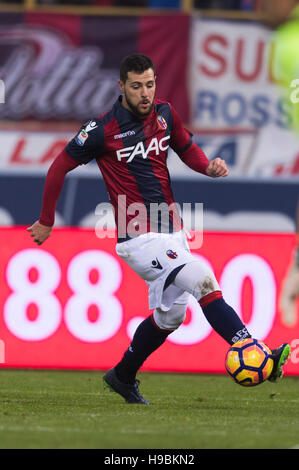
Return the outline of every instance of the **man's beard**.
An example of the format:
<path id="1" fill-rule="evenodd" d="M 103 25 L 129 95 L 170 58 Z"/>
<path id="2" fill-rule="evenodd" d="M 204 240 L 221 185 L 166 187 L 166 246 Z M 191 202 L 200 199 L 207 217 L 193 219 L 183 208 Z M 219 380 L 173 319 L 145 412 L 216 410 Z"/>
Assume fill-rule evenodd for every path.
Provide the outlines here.
<path id="1" fill-rule="evenodd" d="M 125 92 L 124 92 L 126 100 L 127 103 L 129 107 L 133 114 L 140 118 L 143 118 L 147 116 L 151 113 L 153 106 L 153 101 L 150 105 L 149 110 L 143 113 L 141 113 L 138 109 L 138 107 L 133 104 L 130 100 Z"/>

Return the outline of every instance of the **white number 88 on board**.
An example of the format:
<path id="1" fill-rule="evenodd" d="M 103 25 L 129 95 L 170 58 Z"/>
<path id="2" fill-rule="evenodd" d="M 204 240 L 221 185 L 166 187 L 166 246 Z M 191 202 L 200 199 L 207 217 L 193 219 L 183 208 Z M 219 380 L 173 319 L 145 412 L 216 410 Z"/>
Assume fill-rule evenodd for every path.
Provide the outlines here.
<path id="1" fill-rule="evenodd" d="M 27 249 L 19 252 L 11 258 L 7 266 L 6 275 L 8 285 L 12 291 L 5 303 L 3 311 L 4 320 L 8 329 L 17 337 L 23 340 L 32 341 L 44 340 L 55 333 L 62 321 L 62 309 L 60 301 L 56 297 L 55 292 L 61 280 L 61 269 L 55 257 L 46 251 L 37 249 Z M 122 273 L 119 264 L 112 255 L 98 250 L 90 250 L 78 254 L 71 261 L 67 270 L 67 281 L 73 292 L 65 306 L 65 322 L 68 329 L 74 336 L 83 341 L 90 342 L 104 341 L 114 335 L 122 323 L 122 306 L 119 300 L 113 295 L 120 285 L 122 280 Z M 88 317 L 88 310 L 91 305 L 95 306 L 99 313 L 96 321 L 91 321 Z M 28 309 L 34 303 L 38 313 L 35 319 L 28 318 Z M 96 283 L 92 283 L 90 279 L 90 272 L 94 268 L 98 273 L 98 279 Z M 34 267 L 38 274 L 34 282 L 30 278 L 29 274 Z"/>

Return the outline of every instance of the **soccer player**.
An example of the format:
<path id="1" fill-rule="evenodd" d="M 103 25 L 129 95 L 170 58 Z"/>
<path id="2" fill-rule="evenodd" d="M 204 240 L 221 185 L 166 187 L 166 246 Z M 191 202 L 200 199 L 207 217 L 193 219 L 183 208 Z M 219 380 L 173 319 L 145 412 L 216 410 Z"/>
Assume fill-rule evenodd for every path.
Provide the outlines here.
<path id="1" fill-rule="evenodd" d="M 263 0 L 262 5 L 263 11 L 267 16 L 274 29 L 275 27 L 272 39 L 275 43 L 274 64 L 273 68 L 278 75 L 279 92 L 289 101 L 290 123 L 290 129 L 298 134 L 299 130 L 299 102 L 293 102 L 290 98 L 291 92 L 294 91 L 294 83 L 298 88 L 299 70 L 299 0 Z M 298 317 L 296 310 L 296 301 L 299 297 L 299 200 L 298 198 L 295 220 L 297 244 L 293 258 L 282 287 L 279 304 L 284 322 L 289 326 L 293 326 L 297 323 Z"/>
<path id="2" fill-rule="evenodd" d="M 211 178 L 225 177 L 229 174 L 225 161 L 219 158 L 209 161 L 204 153 L 192 140 L 192 136 L 184 127 L 176 111 L 170 103 L 155 98 L 156 81 L 155 70 L 152 60 L 141 54 L 133 54 L 123 59 L 121 64 L 119 85 L 122 93 L 110 111 L 87 122 L 54 161 L 48 171 L 45 184 L 40 218 L 28 230 L 36 243 L 40 245 L 49 237 L 54 223 L 55 208 L 66 174 L 78 166 L 95 159 L 102 173 L 115 214 L 118 238 L 115 251 L 149 286 L 149 307 L 155 311 L 137 327 L 131 343 L 118 364 L 104 375 L 104 382 L 129 403 L 149 404 L 140 393 L 136 373 L 149 355 L 163 344 L 169 334 L 178 328 L 185 318 L 189 295 L 193 295 L 199 303 L 206 318 L 218 334 L 231 345 L 238 340 L 248 338 L 250 334 L 235 311 L 223 299 L 221 290 L 213 272 L 190 253 L 181 219 L 173 209 L 175 205 L 166 161 L 168 148 L 172 148 L 188 167 Z M 270 380 L 275 381 L 283 374 L 282 368 L 290 353 L 290 345 L 284 344 L 272 352 L 275 364 Z M 171 209 L 162 213 L 160 218 L 151 217 L 151 207 L 158 204 Z"/>
<path id="3" fill-rule="evenodd" d="M 296 301 L 299 297 L 299 199 L 297 204 L 296 223 L 296 235 L 297 245 L 295 249 L 294 256 L 292 256 L 290 267 L 284 280 L 280 297 L 279 302 L 280 307 L 282 314 L 284 322 L 289 326 L 295 326 L 298 320 L 298 315 L 296 311 Z"/>

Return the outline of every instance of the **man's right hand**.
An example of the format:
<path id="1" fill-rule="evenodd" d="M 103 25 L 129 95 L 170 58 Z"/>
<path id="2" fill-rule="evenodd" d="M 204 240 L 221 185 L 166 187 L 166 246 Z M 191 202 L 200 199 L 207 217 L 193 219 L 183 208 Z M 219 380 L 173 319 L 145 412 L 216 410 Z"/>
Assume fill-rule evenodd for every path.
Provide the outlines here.
<path id="1" fill-rule="evenodd" d="M 43 225 L 38 221 L 36 221 L 32 226 L 27 228 L 27 232 L 31 232 L 31 237 L 34 237 L 34 242 L 40 245 L 50 236 L 52 229 L 52 227 L 47 226 Z"/>

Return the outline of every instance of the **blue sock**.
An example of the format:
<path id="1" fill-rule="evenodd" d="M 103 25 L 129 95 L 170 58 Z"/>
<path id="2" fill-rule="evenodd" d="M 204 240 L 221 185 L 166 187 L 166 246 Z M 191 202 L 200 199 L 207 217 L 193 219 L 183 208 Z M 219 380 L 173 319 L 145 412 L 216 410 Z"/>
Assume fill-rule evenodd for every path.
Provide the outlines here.
<path id="1" fill-rule="evenodd" d="M 116 373 L 119 379 L 120 380 L 125 383 L 135 383 L 136 373 L 148 356 L 164 343 L 167 337 L 172 331 L 168 330 L 160 330 L 155 324 L 152 315 L 140 323 L 136 330 L 132 341 L 129 347 L 124 354 L 122 359 L 115 367 Z"/>
<path id="2" fill-rule="evenodd" d="M 202 298 L 200 302 L 203 312 L 207 320 L 216 332 L 226 341 L 231 345 L 239 340 L 251 337 L 251 336 L 247 329 L 237 314 L 231 306 L 226 303 L 222 297 L 220 297 L 208 303 L 203 302 Z"/>

